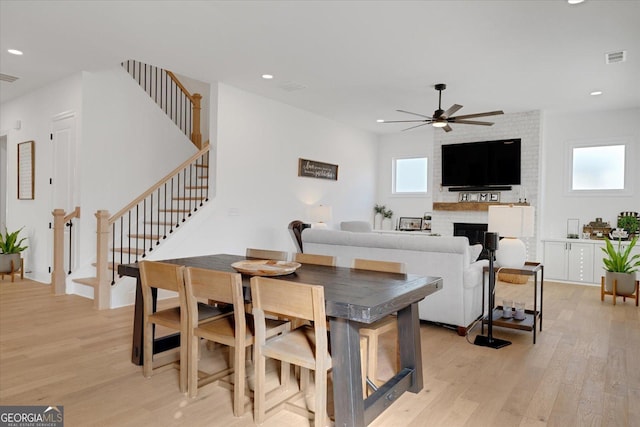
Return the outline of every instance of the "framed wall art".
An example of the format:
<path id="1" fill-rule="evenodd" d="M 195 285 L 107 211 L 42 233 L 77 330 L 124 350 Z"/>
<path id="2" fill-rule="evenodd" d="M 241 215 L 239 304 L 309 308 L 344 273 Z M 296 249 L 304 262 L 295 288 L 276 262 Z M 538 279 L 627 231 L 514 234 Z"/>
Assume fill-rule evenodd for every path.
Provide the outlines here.
<path id="1" fill-rule="evenodd" d="M 304 177 L 308 177 L 331 180 L 337 181 L 338 177 L 338 165 L 336 165 L 310 160 L 299 158 L 298 169 L 298 176 Z"/>
<path id="2" fill-rule="evenodd" d="M 17 189 L 18 199 L 25 200 L 34 200 L 34 194 L 35 152 L 34 141 L 26 141 L 28 142 L 19 143 L 17 147 L 18 151 L 17 161 L 18 159 L 18 172 Z"/>

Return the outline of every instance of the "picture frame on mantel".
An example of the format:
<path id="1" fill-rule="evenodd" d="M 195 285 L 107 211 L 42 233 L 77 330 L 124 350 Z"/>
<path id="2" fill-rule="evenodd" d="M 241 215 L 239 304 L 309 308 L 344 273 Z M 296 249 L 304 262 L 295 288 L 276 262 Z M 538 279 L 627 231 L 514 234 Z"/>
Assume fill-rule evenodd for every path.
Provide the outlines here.
<path id="1" fill-rule="evenodd" d="M 496 203 L 500 202 L 500 192 L 492 192 L 488 193 L 482 192 L 483 193 L 473 192 L 460 192 L 458 200 L 460 202 L 468 202 L 491 203 Z"/>

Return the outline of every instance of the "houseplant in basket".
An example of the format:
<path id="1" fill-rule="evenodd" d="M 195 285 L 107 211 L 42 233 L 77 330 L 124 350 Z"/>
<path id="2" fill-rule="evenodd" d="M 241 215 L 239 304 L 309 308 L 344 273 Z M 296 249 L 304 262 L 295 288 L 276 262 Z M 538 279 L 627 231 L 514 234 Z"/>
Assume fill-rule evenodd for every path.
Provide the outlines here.
<path id="1" fill-rule="evenodd" d="M 0 273 L 8 273 L 12 271 L 12 260 L 13 262 L 13 270 L 17 270 L 21 264 L 20 263 L 20 253 L 29 247 L 25 246 L 21 246 L 26 238 L 22 238 L 18 240 L 19 233 L 22 231 L 22 228 L 16 231 L 9 233 L 5 226 L 5 231 L 3 234 L 0 230 Z"/>
<path id="2" fill-rule="evenodd" d="M 620 238 L 616 248 L 607 237 L 605 240 L 606 247 L 601 248 L 606 255 L 603 259 L 605 270 L 605 290 L 612 293 L 613 285 L 613 280 L 617 280 L 616 294 L 625 296 L 632 295 L 635 291 L 636 272 L 640 266 L 640 254 L 631 255 L 631 251 L 638 241 L 638 236 L 634 237 L 626 248 L 622 247 Z"/>

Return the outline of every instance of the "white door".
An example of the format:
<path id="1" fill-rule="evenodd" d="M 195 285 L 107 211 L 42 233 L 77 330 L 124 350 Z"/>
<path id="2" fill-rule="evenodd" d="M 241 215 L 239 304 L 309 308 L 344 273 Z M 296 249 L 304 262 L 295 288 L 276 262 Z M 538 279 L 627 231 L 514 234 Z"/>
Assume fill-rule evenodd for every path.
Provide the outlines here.
<path id="1" fill-rule="evenodd" d="M 77 204 L 76 185 L 76 172 L 77 168 L 75 139 L 76 133 L 75 112 L 64 112 L 53 117 L 51 127 L 52 160 L 51 193 L 51 212 L 55 209 L 64 209 L 67 214 L 71 212 Z M 78 229 L 79 223 L 78 219 L 72 219 L 73 229 L 72 235 L 71 250 L 69 250 L 70 240 L 70 228 L 65 226 L 65 258 L 64 267 L 65 271 L 69 271 L 71 261 L 71 269 L 75 268 L 77 243 L 79 234 Z M 52 258 L 53 251 L 53 232 L 50 232 L 50 252 Z M 48 265 L 52 266 L 53 258 Z"/>
<path id="2" fill-rule="evenodd" d="M 7 167 L 7 151 L 6 149 L 7 145 L 6 141 L 7 141 L 6 135 L 0 135 L 0 230 L 4 231 L 6 224 L 7 200 L 7 180 L 8 176 Z"/>

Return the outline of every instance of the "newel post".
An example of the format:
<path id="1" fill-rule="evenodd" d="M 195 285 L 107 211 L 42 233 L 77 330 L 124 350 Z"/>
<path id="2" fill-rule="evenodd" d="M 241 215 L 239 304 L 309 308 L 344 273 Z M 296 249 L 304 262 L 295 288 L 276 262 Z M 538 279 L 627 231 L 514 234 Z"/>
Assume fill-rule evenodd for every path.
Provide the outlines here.
<path id="1" fill-rule="evenodd" d="M 64 253 L 65 211 L 62 209 L 54 209 L 52 213 L 54 218 L 53 225 L 53 269 L 51 275 L 51 292 L 55 295 L 64 295 L 66 292 L 66 277 L 64 269 Z"/>
<path id="2" fill-rule="evenodd" d="M 101 309 L 110 309 L 111 284 L 108 271 L 109 231 L 109 212 L 106 210 L 98 210 L 95 215 L 97 219 L 97 239 L 96 258 L 97 284 L 94 290 L 94 308 Z"/>
<path id="3" fill-rule="evenodd" d="M 196 93 L 192 95 L 192 99 L 193 107 L 192 106 L 193 121 L 192 125 L 193 127 L 192 132 L 191 139 L 194 144 L 198 149 L 202 149 L 201 119 L 201 103 L 202 95 Z"/>

